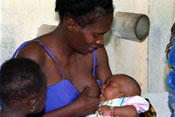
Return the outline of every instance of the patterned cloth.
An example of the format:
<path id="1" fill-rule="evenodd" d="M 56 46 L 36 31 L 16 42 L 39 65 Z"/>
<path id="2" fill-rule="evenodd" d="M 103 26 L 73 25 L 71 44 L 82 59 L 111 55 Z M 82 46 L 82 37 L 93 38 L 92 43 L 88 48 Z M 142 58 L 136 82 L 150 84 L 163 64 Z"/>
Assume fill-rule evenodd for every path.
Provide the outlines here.
<path id="1" fill-rule="evenodd" d="M 173 43 L 173 47 L 172 45 L 170 52 L 169 51 L 168 62 L 171 67 L 170 71 L 167 77 L 166 82 L 168 86 L 170 89 L 170 93 L 168 98 L 170 106 L 173 112 L 172 113 L 171 117 L 175 117 L 175 42 L 174 44 L 175 38 L 175 33 L 173 33 L 171 37 L 171 42 Z"/>
<path id="2" fill-rule="evenodd" d="M 100 102 L 99 106 L 105 105 L 108 106 L 112 106 L 117 107 L 115 106 L 121 107 L 119 106 L 133 105 L 136 109 L 138 114 L 139 113 L 144 112 L 148 110 L 149 108 L 149 104 L 143 97 L 139 96 L 135 96 L 131 97 L 126 97 L 116 98 L 111 100 L 105 101 Z M 95 114 L 92 114 L 85 117 L 104 117 L 104 116 L 101 116 L 99 114 L 97 110 Z M 110 116 L 105 116 L 105 117 L 112 117 Z M 114 116 L 117 117 L 119 116 Z"/>

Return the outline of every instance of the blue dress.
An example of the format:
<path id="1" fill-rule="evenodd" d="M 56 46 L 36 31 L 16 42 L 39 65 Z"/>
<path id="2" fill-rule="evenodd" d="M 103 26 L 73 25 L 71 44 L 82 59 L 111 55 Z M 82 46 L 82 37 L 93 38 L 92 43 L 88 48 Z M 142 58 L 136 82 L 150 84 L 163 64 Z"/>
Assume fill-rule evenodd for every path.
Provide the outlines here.
<path id="1" fill-rule="evenodd" d="M 170 42 L 171 40 L 173 44 L 174 43 L 171 48 L 171 49 L 169 53 L 168 60 L 168 62 L 171 67 L 170 71 L 167 77 L 166 82 L 168 86 L 170 89 L 170 93 L 168 97 L 169 103 L 172 110 L 172 112 L 171 117 L 175 117 L 175 42 L 174 44 L 175 38 L 175 33 L 173 33 L 171 37 Z"/>
<path id="2" fill-rule="evenodd" d="M 15 58 L 17 54 L 20 50 L 22 48 L 26 45 L 30 43 L 31 42 L 38 42 L 46 51 L 49 55 L 55 62 L 57 65 L 57 66 L 61 73 L 62 79 L 61 81 L 48 87 L 47 88 L 46 97 L 46 101 L 45 105 L 44 112 L 48 112 L 62 107 L 66 105 L 71 103 L 72 102 L 79 96 L 79 92 L 76 89 L 71 83 L 70 81 L 64 79 L 63 73 L 60 68 L 58 63 L 50 50 L 39 40 L 33 40 L 25 42 L 17 49 L 12 57 L 13 58 Z M 94 49 L 93 54 L 93 77 L 95 76 L 95 72 L 96 58 L 96 54 Z M 98 79 L 97 81 L 100 87 L 100 82 Z"/>

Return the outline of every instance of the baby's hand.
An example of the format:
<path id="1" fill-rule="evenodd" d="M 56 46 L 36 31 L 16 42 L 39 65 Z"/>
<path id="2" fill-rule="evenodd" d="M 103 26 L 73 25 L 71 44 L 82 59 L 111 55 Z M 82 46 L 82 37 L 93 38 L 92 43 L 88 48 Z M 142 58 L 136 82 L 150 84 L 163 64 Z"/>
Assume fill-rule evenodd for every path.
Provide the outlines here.
<path id="1" fill-rule="evenodd" d="M 100 106 L 98 109 L 99 114 L 103 116 L 111 115 L 111 111 L 109 106 Z"/>

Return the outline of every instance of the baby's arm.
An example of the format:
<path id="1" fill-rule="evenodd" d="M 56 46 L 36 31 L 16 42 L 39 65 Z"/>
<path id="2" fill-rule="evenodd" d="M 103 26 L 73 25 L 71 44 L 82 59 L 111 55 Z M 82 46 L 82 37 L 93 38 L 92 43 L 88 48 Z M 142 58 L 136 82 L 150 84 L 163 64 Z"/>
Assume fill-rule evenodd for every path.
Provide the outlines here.
<path id="1" fill-rule="evenodd" d="M 148 110 L 149 108 L 149 103 L 142 97 L 138 96 L 135 96 L 131 97 L 127 97 L 124 101 L 122 105 L 122 107 L 113 107 L 113 108 L 109 106 L 103 106 L 99 107 L 98 112 L 99 110 L 100 115 L 106 116 L 108 115 L 112 115 L 114 114 L 115 116 L 126 117 L 135 117 L 137 114 L 138 113 L 144 112 Z"/>
<path id="2" fill-rule="evenodd" d="M 131 105 L 126 105 L 128 106 L 116 107 L 104 106 L 100 106 L 98 110 L 99 114 L 103 116 L 113 116 L 128 117 L 136 117 L 137 113 L 135 107 Z"/>
<path id="3" fill-rule="evenodd" d="M 148 110 L 149 108 L 149 103 L 146 101 L 147 100 L 140 96 L 132 96 L 134 97 L 130 97 L 126 98 L 127 99 L 123 102 L 122 106 L 131 105 L 135 107 L 137 111 L 137 113 L 142 113 Z"/>

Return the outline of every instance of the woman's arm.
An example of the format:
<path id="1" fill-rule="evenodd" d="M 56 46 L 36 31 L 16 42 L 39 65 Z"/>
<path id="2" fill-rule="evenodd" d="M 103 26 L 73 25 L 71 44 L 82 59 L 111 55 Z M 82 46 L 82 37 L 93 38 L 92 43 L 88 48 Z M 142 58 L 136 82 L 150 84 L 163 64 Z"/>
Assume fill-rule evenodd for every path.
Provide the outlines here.
<path id="1" fill-rule="evenodd" d="M 100 80 L 102 85 L 103 85 L 103 84 L 108 77 L 112 75 L 111 70 L 109 66 L 109 63 L 108 56 L 104 47 L 100 47 L 102 48 L 98 48 L 96 51 L 96 57 L 97 55 L 96 59 L 97 58 L 96 62 L 97 60 L 96 69 L 96 77 Z"/>

